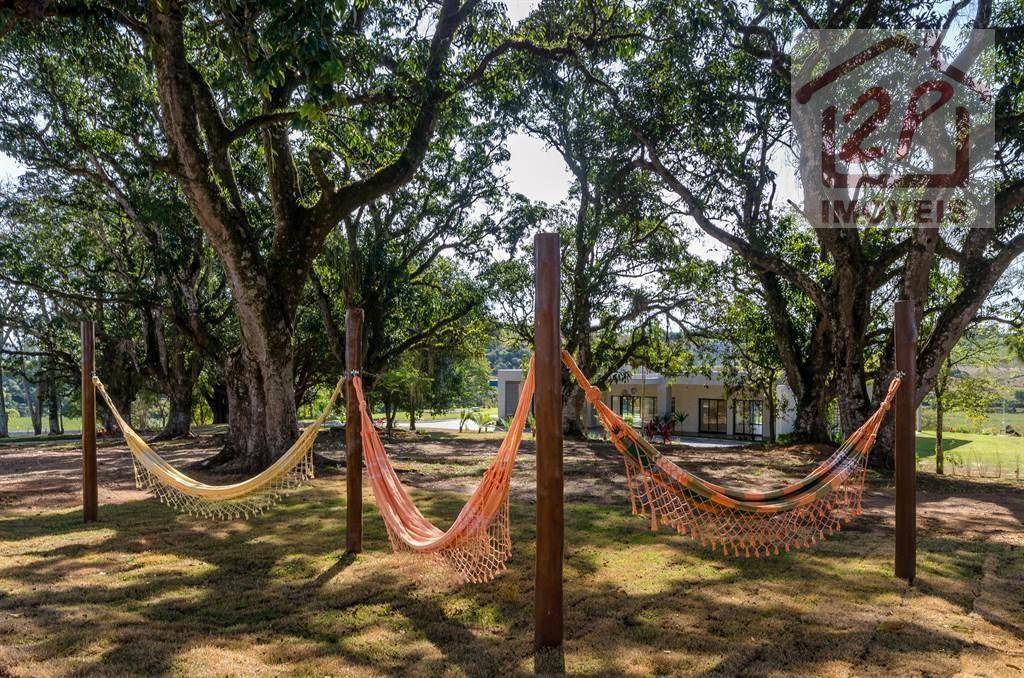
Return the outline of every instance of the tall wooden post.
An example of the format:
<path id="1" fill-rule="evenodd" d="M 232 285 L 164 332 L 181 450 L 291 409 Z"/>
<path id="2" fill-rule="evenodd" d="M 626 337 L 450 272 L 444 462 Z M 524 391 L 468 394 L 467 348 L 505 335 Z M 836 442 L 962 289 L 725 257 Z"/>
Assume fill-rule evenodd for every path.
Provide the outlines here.
<path id="1" fill-rule="evenodd" d="M 536 464 L 537 476 L 535 602 L 535 648 L 559 648 L 563 641 L 563 461 L 560 317 L 560 264 L 559 241 L 557 234 L 543 233 L 535 236 L 535 385 Z"/>
<path id="2" fill-rule="evenodd" d="M 895 364 L 897 370 L 903 373 L 903 384 L 895 398 L 894 424 L 895 428 L 894 457 L 896 492 L 895 521 L 895 575 L 912 584 L 916 573 L 916 453 L 915 420 L 916 353 L 917 331 L 914 305 L 911 301 L 900 300 L 895 303 L 894 334 Z"/>
<path id="3" fill-rule="evenodd" d="M 83 488 L 83 518 L 86 523 L 96 522 L 98 518 L 98 485 L 96 435 L 96 412 L 95 387 L 92 380 L 95 369 L 95 356 L 94 323 L 88 320 L 81 323 L 82 362 L 81 389 L 82 428 L 81 432 L 83 456 L 82 478 Z"/>
<path id="4" fill-rule="evenodd" d="M 347 508 L 346 531 L 346 552 L 352 554 L 362 552 L 362 470 L 363 464 L 361 434 L 361 419 L 352 382 L 353 375 L 361 370 L 362 329 L 364 313 L 362 309 L 351 308 L 346 311 L 345 365 L 346 373 L 346 410 L 345 433 L 346 457 L 346 504 Z"/>

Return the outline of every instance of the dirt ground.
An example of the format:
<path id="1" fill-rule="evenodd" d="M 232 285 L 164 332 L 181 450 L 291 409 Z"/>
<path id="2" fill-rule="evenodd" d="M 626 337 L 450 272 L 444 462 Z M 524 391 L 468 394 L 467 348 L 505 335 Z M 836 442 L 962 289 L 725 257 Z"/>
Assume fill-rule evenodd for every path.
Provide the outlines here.
<path id="1" fill-rule="evenodd" d="M 118 442 L 102 442 L 99 455 L 101 522 L 85 527 L 80 520 L 80 453 L 75 443 L 0 445 L 0 675 L 157 674 L 196 675 L 503 675 L 532 672 L 533 444 L 526 439 L 513 485 L 514 556 L 508 571 L 489 584 L 455 587 L 391 552 L 367 487 L 364 555 L 344 556 L 344 470 L 329 469 L 308 488 L 294 491 L 271 513 L 246 522 L 217 523 L 177 515 L 134 488 L 130 458 Z M 630 516 L 622 466 L 609 443 L 566 443 L 566 642 L 563 656 L 543 660 L 572 674 L 781 675 L 1024 675 L 1024 487 L 920 476 L 918 579 L 912 588 L 892 577 L 892 486 L 889 478 L 872 476 L 863 517 L 812 551 L 759 560 L 723 559 L 678 535 L 649 532 L 646 522 Z M 435 434 L 427 437 L 407 436 L 389 446 L 404 481 L 415 489 L 424 513 L 442 525 L 454 515 L 496 448 L 496 437 Z M 662 448 L 684 467 L 720 481 L 765 487 L 800 477 L 829 451 L 822 449 L 702 449 Z M 206 437 L 158 445 L 171 462 L 183 468 L 212 454 L 218 441 Z M 322 434 L 318 450 L 340 459 L 338 434 Z M 228 478 L 194 473 L 214 483 Z"/>

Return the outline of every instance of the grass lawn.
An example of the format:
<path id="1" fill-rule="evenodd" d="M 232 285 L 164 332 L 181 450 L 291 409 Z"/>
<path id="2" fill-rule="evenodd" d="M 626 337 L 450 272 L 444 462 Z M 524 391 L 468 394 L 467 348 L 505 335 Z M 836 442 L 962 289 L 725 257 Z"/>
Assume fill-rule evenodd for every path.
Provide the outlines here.
<path id="1" fill-rule="evenodd" d="M 426 412 L 417 416 L 417 421 L 433 421 L 459 419 L 462 409 L 456 409 L 438 413 Z M 497 416 L 497 407 L 491 407 L 489 408 L 479 408 L 479 412 L 483 413 L 486 416 Z M 404 412 L 399 412 L 396 416 L 396 422 L 409 422 L 408 413 Z M 383 417 L 382 411 L 379 416 Z"/>
<path id="2" fill-rule="evenodd" d="M 125 451 L 106 442 L 100 450 L 101 522 L 86 527 L 79 516 L 78 453 L 74 443 L 0 449 L 0 676 L 72 675 L 524 675 L 532 672 L 533 446 L 527 438 L 513 487 L 512 515 L 514 555 L 507 572 L 488 584 L 457 586 L 410 556 L 393 556 L 369 489 L 365 493 L 364 554 L 344 555 L 344 474 L 324 475 L 258 519 L 222 523 L 183 517 L 133 489 Z M 863 516 L 817 548 L 770 559 L 725 559 L 676 534 L 651 532 L 646 521 L 630 516 L 620 463 L 608 443 L 566 444 L 565 669 L 570 674 L 1018 675 L 1024 668 L 1024 492 L 1010 486 L 930 477 L 921 492 L 918 579 L 912 588 L 892 578 L 892 499 L 890 478 L 873 477 Z M 424 514 L 443 526 L 454 517 L 495 449 L 496 436 L 409 436 L 388 446 Z M 814 455 L 697 450 L 673 446 L 667 452 L 683 464 L 732 483 L 744 477 L 772 483 L 807 472 L 816 462 Z M 179 466 L 211 453 L 210 439 L 160 446 Z M 337 438 L 324 433 L 317 447 L 337 454 Z"/>
<path id="3" fill-rule="evenodd" d="M 954 474 L 961 473 L 976 472 L 980 474 L 1019 480 L 1024 480 L 1024 437 L 944 432 L 943 437 L 943 447 L 946 471 Z M 919 462 L 925 469 L 934 469 L 935 457 L 935 432 L 926 432 L 917 433 L 917 454 Z"/>
<path id="4" fill-rule="evenodd" d="M 999 412 L 989 413 L 985 420 L 979 422 L 971 419 L 961 412 L 944 412 L 943 423 L 943 428 L 947 430 L 962 430 L 977 433 L 1003 433 L 1005 425 L 1010 425 L 1024 436 L 1024 412 L 1009 412 L 1004 414 Z M 922 421 L 925 428 L 934 429 L 936 418 L 934 409 L 922 408 Z"/>
<path id="5" fill-rule="evenodd" d="M 32 422 L 30 417 L 10 417 L 8 421 L 8 428 L 11 433 L 30 433 L 33 431 Z M 81 431 L 81 417 L 66 417 L 63 419 L 64 429 L 68 431 Z M 48 429 L 48 419 L 44 416 L 43 423 L 44 434 Z"/>

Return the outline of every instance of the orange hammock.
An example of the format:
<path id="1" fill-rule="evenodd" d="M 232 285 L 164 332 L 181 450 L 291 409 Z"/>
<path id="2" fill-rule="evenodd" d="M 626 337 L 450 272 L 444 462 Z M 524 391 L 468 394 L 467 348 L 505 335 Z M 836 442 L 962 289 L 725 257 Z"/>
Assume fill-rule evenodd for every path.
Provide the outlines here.
<path id="1" fill-rule="evenodd" d="M 393 548 L 433 556 L 449 567 L 464 581 L 481 582 L 490 580 L 503 570 L 511 554 L 508 499 L 512 468 L 521 442 L 534 391 L 533 359 L 524 382 L 517 409 L 497 454 L 481 481 L 449 529 L 444 532 L 428 521 L 415 506 L 390 461 L 371 418 L 363 393 L 361 377 L 355 375 L 353 384 L 361 416 L 361 435 L 364 459 L 375 497 Z"/>
<path id="2" fill-rule="evenodd" d="M 840 529 L 842 523 L 861 513 L 868 454 L 874 443 L 880 426 L 901 383 L 900 377 L 893 379 L 879 408 L 822 463 L 804 478 L 790 485 L 768 492 L 751 491 L 714 484 L 685 471 L 660 453 L 601 400 L 601 391 L 591 385 L 567 351 L 562 352 L 563 361 L 585 393 L 616 448 L 623 455 L 633 513 L 650 516 L 652 529 L 666 525 L 728 555 L 777 555 L 780 551 L 809 546 Z"/>

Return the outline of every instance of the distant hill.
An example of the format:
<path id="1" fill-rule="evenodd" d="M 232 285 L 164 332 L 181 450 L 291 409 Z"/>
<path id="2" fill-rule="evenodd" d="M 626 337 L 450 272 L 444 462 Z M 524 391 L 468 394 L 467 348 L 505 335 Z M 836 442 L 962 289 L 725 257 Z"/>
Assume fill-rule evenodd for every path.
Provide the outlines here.
<path id="1" fill-rule="evenodd" d="M 487 349 L 486 356 L 492 372 L 501 369 L 513 369 L 522 367 L 525 362 L 529 359 L 530 349 L 525 347 L 511 347 L 498 344 L 493 344 Z"/>

